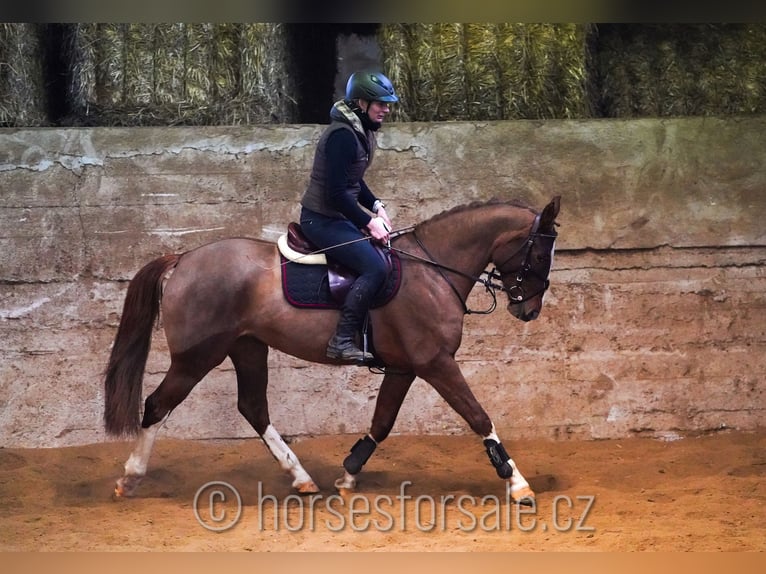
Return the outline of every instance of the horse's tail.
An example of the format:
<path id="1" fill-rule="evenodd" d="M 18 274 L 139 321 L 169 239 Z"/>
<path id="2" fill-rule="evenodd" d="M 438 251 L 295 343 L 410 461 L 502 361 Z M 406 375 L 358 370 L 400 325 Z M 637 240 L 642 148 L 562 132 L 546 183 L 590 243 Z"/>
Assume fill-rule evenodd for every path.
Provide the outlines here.
<path id="1" fill-rule="evenodd" d="M 162 281 L 167 271 L 176 265 L 180 256 L 171 254 L 160 257 L 147 264 L 138 272 L 130 283 L 127 292 L 120 322 L 105 373 L 104 385 L 105 395 L 104 424 L 108 434 L 118 436 L 134 436 L 140 427 L 140 409 L 143 376 L 151 344 L 152 327 L 159 314 L 162 291 Z"/>

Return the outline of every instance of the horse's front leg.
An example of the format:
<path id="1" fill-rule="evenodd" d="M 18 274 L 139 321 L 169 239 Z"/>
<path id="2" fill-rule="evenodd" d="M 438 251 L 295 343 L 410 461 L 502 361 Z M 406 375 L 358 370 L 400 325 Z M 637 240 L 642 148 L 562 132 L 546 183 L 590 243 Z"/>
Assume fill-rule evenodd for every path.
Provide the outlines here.
<path id="1" fill-rule="evenodd" d="M 510 490 L 511 496 L 515 502 L 525 505 L 534 505 L 535 499 L 535 495 L 529 484 L 517 467 L 514 461 L 508 454 L 495 431 L 493 424 L 492 429 L 490 433 L 483 437 L 483 442 L 490 460 L 496 470 L 499 477 L 505 479 L 509 479 Z"/>
<path id="2" fill-rule="evenodd" d="M 426 380 L 469 425 L 474 432 L 481 436 L 491 462 L 500 477 L 509 481 L 511 494 L 514 501 L 520 504 L 534 505 L 535 495 L 529 484 L 505 449 L 497 434 L 493 423 L 470 389 L 453 355 L 443 352 L 416 373 Z"/>
<path id="3" fill-rule="evenodd" d="M 375 450 L 378 444 L 387 438 L 392 429 L 404 399 L 415 377 L 413 373 L 385 373 L 377 398 L 370 431 L 366 436 L 357 441 L 344 461 L 344 475 L 335 482 L 335 487 L 341 492 L 352 490 L 356 487 L 357 482 L 356 477 Z"/>

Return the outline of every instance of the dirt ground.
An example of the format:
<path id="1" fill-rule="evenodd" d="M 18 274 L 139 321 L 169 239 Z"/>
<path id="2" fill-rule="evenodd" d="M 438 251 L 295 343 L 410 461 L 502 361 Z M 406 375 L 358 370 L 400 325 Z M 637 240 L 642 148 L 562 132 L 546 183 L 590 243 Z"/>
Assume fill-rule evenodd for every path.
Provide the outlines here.
<path id="1" fill-rule="evenodd" d="M 757 433 L 725 432 L 670 441 L 643 438 L 588 442 L 506 441 L 506 446 L 538 494 L 536 507 L 525 507 L 507 503 L 505 484 L 494 474 L 480 441 L 472 436 L 394 436 L 381 445 L 361 475 L 357 493 L 340 499 L 332 487 L 344 456 L 358 436 L 328 436 L 293 441 L 292 447 L 322 489 L 318 496 L 293 496 L 289 481 L 258 439 L 243 441 L 201 441 L 158 440 L 146 479 L 133 499 L 112 499 L 113 485 L 133 444 L 116 442 L 58 449 L 0 449 L 0 551 L 93 551 L 98 550 L 211 551 L 513 551 L 589 550 L 596 551 L 766 551 L 766 430 Z"/>

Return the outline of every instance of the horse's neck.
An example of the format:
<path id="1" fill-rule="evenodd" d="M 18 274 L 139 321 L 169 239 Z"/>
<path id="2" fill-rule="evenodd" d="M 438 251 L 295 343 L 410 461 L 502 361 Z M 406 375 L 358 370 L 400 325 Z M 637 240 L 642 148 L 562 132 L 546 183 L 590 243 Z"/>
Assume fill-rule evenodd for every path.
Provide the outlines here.
<path id="1" fill-rule="evenodd" d="M 511 240 L 515 236 L 525 235 L 535 214 L 529 210 L 507 206 L 496 206 L 480 208 L 449 214 L 427 222 L 419 233 L 425 246 L 439 263 L 452 267 L 471 275 L 476 275 L 483 271 L 489 263 L 494 248 L 500 243 Z"/>

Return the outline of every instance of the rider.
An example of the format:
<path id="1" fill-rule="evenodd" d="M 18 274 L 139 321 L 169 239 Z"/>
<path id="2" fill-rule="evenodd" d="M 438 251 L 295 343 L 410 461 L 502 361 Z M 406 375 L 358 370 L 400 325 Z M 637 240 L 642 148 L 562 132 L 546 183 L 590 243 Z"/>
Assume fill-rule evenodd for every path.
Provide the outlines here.
<path id="1" fill-rule="evenodd" d="M 330 110 L 331 123 L 324 131 L 318 143 L 308 186 L 301 201 L 301 226 L 307 238 L 321 249 L 328 250 L 328 256 L 355 271 L 358 275 L 342 305 L 340 317 L 335 333 L 328 343 L 326 354 L 329 358 L 362 362 L 372 360 L 372 355 L 359 349 L 355 340 L 374 297 L 386 281 L 387 267 L 367 237 L 382 243 L 388 242 L 392 225 L 383 203 L 373 193 L 362 178 L 372 161 L 376 145 L 375 132 L 380 128 L 385 117 L 390 111 L 389 104 L 399 101 L 390 80 L 380 72 L 363 71 L 352 74 L 347 81 L 345 98 L 336 102 Z"/>

